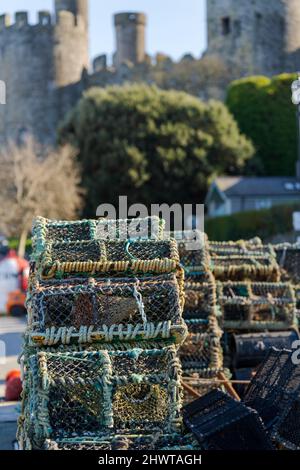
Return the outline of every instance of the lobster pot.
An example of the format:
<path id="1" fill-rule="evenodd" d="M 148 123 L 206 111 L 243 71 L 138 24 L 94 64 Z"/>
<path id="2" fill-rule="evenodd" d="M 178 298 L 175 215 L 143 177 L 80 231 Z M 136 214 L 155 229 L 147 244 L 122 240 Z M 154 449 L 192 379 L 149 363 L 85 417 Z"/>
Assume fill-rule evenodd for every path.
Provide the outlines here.
<path id="1" fill-rule="evenodd" d="M 175 274 L 160 275 L 131 278 L 114 278 L 110 279 L 92 278 L 72 278 L 61 280 L 36 281 L 31 287 L 31 292 L 28 298 L 27 306 L 29 314 L 29 324 L 31 328 L 31 340 L 40 345 L 49 345 L 102 341 L 107 343 L 117 339 L 125 342 L 143 339 L 167 338 L 174 337 L 177 343 L 185 337 L 186 329 L 182 319 L 183 296 L 181 294 Z"/>
<path id="2" fill-rule="evenodd" d="M 190 320 L 186 321 L 189 333 L 186 340 L 179 350 L 179 355 L 185 375 L 199 372 L 209 374 L 222 368 L 222 350 L 220 342 L 221 334 L 222 334 L 218 326 L 217 321 L 214 317 L 209 317 L 208 321 L 196 320 Z"/>
<path id="3" fill-rule="evenodd" d="M 282 417 L 287 415 L 296 404 L 299 397 L 300 383 L 299 365 L 293 359 L 293 351 L 271 349 L 260 366 L 257 372 L 246 391 L 244 401 L 246 405 L 256 410 L 263 420 L 267 428 L 274 433 L 274 426 Z"/>
<path id="4" fill-rule="evenodd" d="M 283 446 L 287 449 L 292 450 L 300 450 L 300 425 L 299 427 L 300 419 L 300 388 L 297 395 L 292 402 L 281 415 L 277 423 L 274 427 L 272 435 L 273 439 Z"/>
<path id="5" fill-rule="evenodd" d="M 227 329 L 241 330 L 258 330 L 262 329 L 275 330 L 282 330 L 290 328 L 296 324 L 296 302 L 294 292 L 289 283 L 254 283 L 226 282 L 217 284 L 217 297 L 222 316 L 222 326 Z"/>
<path id="6" fill-rule="evenodd" d="M 273 347 L 279 349 L 291 349 L 294 342 L 295 341 L 299 340 L 299 334 L 295 329 L 290 331 L 275 332 L 244 334 L 233 334 L 233 341 L 234 367 L 236 368 L 255 367 L 261 363 L 269 350 Z"/>
<path id="7" fill-rule="evenodd" d="M 48 440 L 45 443 L 44 450 L 53 450 L 57 451 L 74 450 L 115 451 L 136 450 L 144 451 L 155 450 L 197 450 L 199 447 L 192 435 L 170 434 L 166 433 L 166 434 L 157 435 L 153 434 L 136 434 L 105 435 L 101 437 L 90 437 L 86 436 L 77 438 L 68 438 L 58 439 L 54 441 Z"/>
<path id="8" fill-rule="evenodd" d="M 291 244 L 285 243 L 287 244 L 275 245 L 274 249 L 276 253 L 277 261 L 283 273 L 287 278 L 297 284 L 300 282 L 300 244 Z"/>
<path id="9" fill-rule="evenodd" d="M 209 282 L 211 265 L 208 249 L 208 242 L 206 234 L 197 230 L 193 230 L 189 231 L 179 231 L 171 232 L 171 236 L 177 241 L 181 265 L 184 267 L 185 275 L 186 279 L 192 282 Z"/>
<path id="10" fill-rule="evenodd" d="M 191 282 L 185 282 L 185 295 L 184 318 L 187 319 L 208 319 L 208 316 L 215 315 L 216 311 L 216 285 L 213 277 L 211 274 L 211 279 L 209 283 Z"/>
<path id="11" fill-rule="evenodd" d="M 164 221 L 156 217 L 152 217 L 121 220 L 113 220 L 104 218 L 96 220 L 64 221 L 49 220 L 38 216 L 34 221 L 32 230 L 33 250 L 38 251 L 43 250 L 47 242 L 75 242 L 90 241 L 99 239 L 108 240 L 120 240 L 135 239 L 139 238 L 146 239 L 158 240 L 163 238 Z"/>
<path id="12" fill-rule="evenodd" d="M 92 275 L 97 276 L 122 274 L 129 273 L 134 276 L 138 274 L 164 274 L 182 270 L 179 266 L 179 257 L 176 240 L 162 241 L 145 240 L 137 241 L 115 241 L 93 240 L 92 241 L 72 242 L 46 242 L 43 251 L 33 253 L 36 264 L 36 270 L 39 276 L 44 279 L 61 278 L 77 275 Z"/>
<path id="13" fill-rule="evenodd" d="M 214 390 L 205 396 L 184 407 L 183 412 L 184 422 L 187 427 L 196 437 L 201 447 L 205 450 L 272 450 L 273 448 L 262 422 L 257 413 L 240 402 L 233 399 L 223 392 L 218 390 Z"/>
<path id="14" fill-rule="evenodd" d="M 181 393 L 180 377 L 181 369 L 175 348 L 171 346 L 164 349 L 154 350 L 133 349 L 126 351 L 110 351 L 57 353 L 41 352 L 34 355 L 29 358 L 25 384 L 25 398 L 22 430 L 20 432 L 20 441 L 26 444 L 29 439 L 34 447 L 40 448 L 46 439 L 82 436 L 88 433 L 97 436 L 110 430 L 114 433 L 128 430 L 154 432 L 166 431 L 173 432 L 180 423 Z"/>
<path id="15" fill-rule="evenodd" d="M 266 282 L 278 282 L 280 279 L 280 271 L 276 259 L 275 253 L 272 247 L 253 244 L 236 242 L 236 244 L 232 243 L 209 243 L 209 254 L 211 259 L 212 271 L 216 279 L 220 281 L 241 281 L 248 280 Z"/>

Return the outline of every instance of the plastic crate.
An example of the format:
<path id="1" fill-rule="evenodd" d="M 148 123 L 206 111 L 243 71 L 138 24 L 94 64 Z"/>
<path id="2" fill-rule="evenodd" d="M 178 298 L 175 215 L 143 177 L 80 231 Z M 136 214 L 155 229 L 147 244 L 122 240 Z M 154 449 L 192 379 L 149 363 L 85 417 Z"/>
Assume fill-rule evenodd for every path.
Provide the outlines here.
<path id="1" fill-rule="evenodd" d="M 293 361 L 293 352 L 286 350 L 277 350 L 273 348 L 269 352 L 253 378 L 245 393 L 244 401 L 246 405 L 256 410 L 260 415 L 268 429 L 272 431 L 277 424 L 279 419 L 290 411 L 299 397 L 300 387 L 300 366 Z"/>
<path id="2" fill-rule="evenodd" d="M 125 342 L 136 341 L 142 339 L 169 338 L 173 337 L 175 342 L 182 342 L 186 335 L 186 327 L 182 319 L 182 311 L 184 300 L 174 273 L 168 275 L 131 278 L 115 278 L 111 279 L 91 278 L 71 278 L 59 281 L 55 280 L 31 282 L 31 287 L 27 302 L 28 316 L 32 340 L 39 345 L 55 345 L 60 343 L 67 344 L 78 342 L 82 344 L 102 341 L 106 343 L 117 340 Z"/>
<path id="3" fill-rule="evenodd" d="M 225 282 L 223 283 L 217 283 L 217 297 L 222 316 L 222 327 L 228 329 L 241 330 L 282 330 L 290 328 L 296 324 L 296 301 L 293 288 L 289 283 L 268 283 L 234 282 Z"/>
<path id="4" fill-rule="evenodd" d="M 88 433 L 96 437 L 110 430 L 114 433 L 125 433 L 129 430 L 139 433 L 174 432 L 180 425 L 181 393 L 181 366 L 173 346 L 162 349 L 152 350 L 135 349 L 122 351 L 110 350 L 61 353 L 40 352 L 29 358 L 25 379 L 23 411 L 20 422 L 19 440 L 24 448 L 28 439 L 34 447 L 41 448 L 45 439 L 79 437 Z"/>
<path id="5" fill-rule="evenodd" d="M 300 419 L 300 388 L 298 394 L 294 399 L 290 405 L 285 410 L 281 415 L 277 423 L 274 427 L 272 434 L 273 439 L 286 448 L 290 450 L 300 450 L 300 425 L 299 427 Z"/>
<path id="6" fill-rule="evenodd" d="M 257 413 L 240 402 L 233 399 L 221 391 L 215 390 L 205 396 L 186 406 L 183 410 L 184 423 L 187 427 L 194 435 L 203 449 L 208 450 L 272 450 L 273 448 L 267 433 L 261 420 Z"/>
<path id="7" fill-rule="evenodd" d="M 264 282 L 278 282 L 280 279 L 280 270 L 276 260 L 276 256 L 273 247 L 242 241 L 240 242 L 227 242 L 223 243 L 209 242 L 209 253 L 211 260 L 212 271 L 216 279 L 220 281 L 241 281 L 248 280 Z"/>

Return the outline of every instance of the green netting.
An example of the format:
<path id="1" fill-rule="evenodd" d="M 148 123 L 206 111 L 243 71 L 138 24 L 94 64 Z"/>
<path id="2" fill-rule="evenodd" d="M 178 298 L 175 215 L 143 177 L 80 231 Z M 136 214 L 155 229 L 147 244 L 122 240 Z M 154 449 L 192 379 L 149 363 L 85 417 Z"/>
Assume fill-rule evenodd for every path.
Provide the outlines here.
<path id="1" fill-rule="evenodd" d="M 38 252 L 44 249 L 46 242 L 73 241 L 89 241 L 97 239 L 123 240 L 132 239 L 150 239 L 157 240 L 162 239 L 164 226 L 164 221 L 156 217 L 152 217 L 135 219 L 113 220 L 105 218 L 100 218 L 96 220 L 63 221 L 49 220 L 38 216 L 34 221 L 32 230 L 33 240 L 33 249 Z"/>
<path id="2" fill-rule="evenodd" d="M 24 400 L 19 437 L 23 447 L 29 441 L 35 447 L 41 447 L 46 439 L 50 439 L 54 436 L 63 438 L 81 436 L 89 432 L 96 436 L 111 428 L 114 433 L 126 432 L 131 429 L 149 432 L 174 431 L 180 425 L 181 387 L 180 383 L 181 367 L 174 346 L 161 349 L 151 350 L 134 349 L 125 351 L 107 350 L 61 353 L 40 352 L 29 357 L 25 375 Z"/>

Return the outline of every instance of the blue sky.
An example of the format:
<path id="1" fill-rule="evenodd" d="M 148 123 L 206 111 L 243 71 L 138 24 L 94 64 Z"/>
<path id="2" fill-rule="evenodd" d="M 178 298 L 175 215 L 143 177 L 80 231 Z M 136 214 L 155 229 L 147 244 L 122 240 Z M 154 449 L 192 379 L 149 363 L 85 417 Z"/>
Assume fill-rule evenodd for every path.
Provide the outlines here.
<path id="1" fill-rule="evenodd" d="M 156 52 L 164 52 L 176 59 L 180 58 L 185 52 L 191 52 L 198 58 L 206 47 L 206 25 L 205 0 L 90 0 L 90 52 L 91 58 L 103 52 L 111 55 L 114 50 L 114 35 L 112 19 L 112 15 L 116 12 L 131 10 L 145 12 L 148 16 L 147 41 L 147 50 L 152 56 Z M 53 10 L 54 0 L 0 0 L 0 13 L 8 13 L 12 14 L 16 11 L 29 11 L 31 23 L 36 23 L 36 11 L 41 10 Z"/>

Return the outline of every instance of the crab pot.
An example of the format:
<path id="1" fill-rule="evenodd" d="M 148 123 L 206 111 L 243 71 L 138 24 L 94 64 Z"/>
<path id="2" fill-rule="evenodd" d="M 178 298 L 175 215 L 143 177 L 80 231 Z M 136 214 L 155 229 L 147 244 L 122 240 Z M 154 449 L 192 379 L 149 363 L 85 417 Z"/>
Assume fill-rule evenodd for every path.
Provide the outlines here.
<path id="1" fill-rule="evenodd" d="M 240 330 L 282 330 L 292 328 L 296 323 L 296 301 L 294 291 L 292 287 L 289 283 L 262 283 L 240 282 L 225 282 L 217 284 L 217 296 L 222 315 L 222 326 L 227 329 Z"/>
<path id="2" fill-rule="evenodd" d="M 175 432 L 180 424 L 181 396 L 181 367 L 174 346 L 165 348 L 149 350 L 135 349 L 122 351 L 114 350 L 100 350 L 96 352 L 69 352 L 59 353 L 41 352 L 29 357 L 28 370 L 25 378 L 24 411 L 20 421 L 23 423 L 19 434 L 22 449 L 29 439 L 34 448 L 41 448 L 46 439 L 78 437 L 87 434 L 96 436 L 110 431 L 115 434 L 132 432 L 136 433 Z"/>
<path id="3" fill-rule="evenodd" d="M 229 243 L 215 243 L 211 242 L 209 245 L 209 254 L 211 259 L 212 271 L 217 281 L 226 281 L 229 279 L 233 281 L 239 281 L 248 280 L 264 282 L 278 282 L 280 278 L 280 271 L 276 259 L 274 250 L 270 247 L 243 242 Z"/>
<path id="4" fill-rule="evenodd" d="M 220 345 L 221 332 L 218 326 L 217 321 L 214 317 L 209 317 L 208 322 L 206 322 L 199 320 L 189 320 L 186 322 L 189 333 L 186 340 L 179 350 L 179 355 L 184 372 L 189 374 L 201 372 L 208 372 L 217 371 L 221 369 L 223 365 L 222 359 L 223 359 L 221 344 Z"/>
<path id="5" fill-rule="evenodd" d="M 234 367 L 238 369 L 250 367 L 251 368 L 258 366 L 263 360 L 269 350 L 273 347 L 279 349 L 291 349 L 293 342 L 299 340 L 299 333 L 295 330 L 291 330 L 291 331 L 259 333 L 239 334 L 233 334 L 233 353 L 234 357 L 233 361 Z"/>
<path id="6" fill-rule="evenodd" d="M 33 237 L 33 250 L 40 250 L 48 242 L 60 242 L 64 241 L 71 242 L 76 242 L 89 241 L 97 239 L 112 240 L 125 240 L 135 238 L 151 239 L 156 240 L 163 238 L 164 221 L 155 216 L 153 217 L 118 220 L 107 219 L 71 221 L 59 221 L 46 219 L 41 217 L 37 217 L 34 222 L 32 231 Z"/>
<path id="7" fill-rule="evenodd" d="M 130 278 L 114 278 L 110 279 L 90 278 L 73 278 L 62 280 L 37 281 L 32 288 L 27 304 L 29 315 L 29 323 L 32 329 L 31 338 L 36 342 L 40 342 L 44 345 L 58 344 L 71 339 L 75 342 L 99 340 L 100 337 L 105 343 L 118 339 L 126 342 L 141 339 L 143 334 L 148 339 L 176 335 L 177 339 L 185 335 L 186 328 L 182 319 L 183 298 L 175 274 Z M 83 338 L 80 332 L 88 328 L 91 333 L 88 337 Z M 51 338 L 47 335 L 51 330 Z"/>
<path id="8" fill-rule="evenodd" d="M 137 450 L 141 451 L 158 450 L 196 450 L 198 446 L 192 435 L 187 435 L 162 433 L 163 434 L 127 434 L 113 435 L 109 434 L 97 437 L 86 436 L 75 438 L 69 438 L 53 440 L 46 440 L 44 448 L 46 450 L 53 450 L 57 451 L 74 450 L 114 451 Z"/>
<path id="9" fill-rule="evenodd" d="M 277 350 L 272 348 L 268 353 L 259 368 L 256 374 L 252 379 L 250 384 L 245 392 L 244 401 L 246 405 L 256 410 L 263 420 L 267 428 L 272 432 L 278 421 L 291 412 L 299 397 L 300 383 L 299 365 L 293 359 L 293 352 L 286 350 Z"/>
<path id="10" fill-rule="evenodd" d="M 203 233 L 197 230 L 191 231 L 179 231 L 171 232 L 171 236 L 177 241 L 181 265 L 184 267 L 185 275 L 186 279 L 191 282 L 209 282 L 210 278 L 210 259 L 208 251 L 208 245 L 207 236 Z"/>
<path id="11" fill-rule="evenodd" d="M 188 429 L 192 432 L 203 450 L 272 450 L 273 448 L 267 433 L 259 416 L 256 412 L 219 390 L 214 390 L 205 396 L 184 407 L 183 412 L 184 423 Z"/>
<path id="12" fill-rule="evenodd" d="M 36 263 L 36 270 L 39 276 L 44 279 L 63 278 L 78 275 L 88 276 L 119 275 L 125 272 L 134 276 L 140 274 L 164 274 L 183 270 L 179 265 L 179 257 L 176 240 L 138 240 L 117 241 L 97 240 L 88 241 L 73 241 L 69 242 L 57 241 L 52 242 L 46 241 L 40 250 L 33 253 Z"/>
<path id="13" fill-rule="evenodd" d="M 211 315 L 215 315 L 216 309 L 216 287 L 215 282 L 213 276 L 211 276 L 211 281 L 206 283 L 192 282 L 185 282 L 185 297 L 184 318 L 188 320 L 189 319 L 207 319 Z"/>
<path id="14" fill-rule="evenodd" d="M 286 243 L 286 244 L 277 245 L 274 247 L 276 254 L 278 263 L 285 276 L 296 284 L 300 282 L 300 244 L 290 244 Z"/>
<path id="15" fill-rule="evenodd" d="M 298 396 L 295 397 L 291 405 L 287 407 L 280 417 L 278 422 L 274 427 L 272 435 L 273 439 L 283 446 L 287 449 L 292 450 L 300 450 L 300 429 L 299 425 L 300 419 L 300 388 L 298 391 Z"/>

